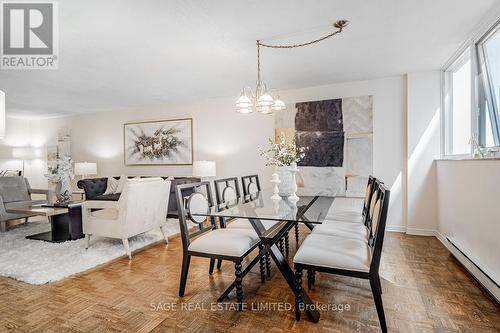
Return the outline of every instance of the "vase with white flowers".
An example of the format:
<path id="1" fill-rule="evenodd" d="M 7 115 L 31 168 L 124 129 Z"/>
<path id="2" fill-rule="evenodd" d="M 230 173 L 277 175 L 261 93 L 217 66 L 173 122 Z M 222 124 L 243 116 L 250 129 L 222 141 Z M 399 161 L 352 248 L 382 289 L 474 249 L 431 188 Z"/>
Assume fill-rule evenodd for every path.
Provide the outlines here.
<path id="1" fill-rule="evenodd" d="M 287 140 L 285 135 L 281 133 L 278 138 L 277 142 L 273 142 L 272 139 L 269 139 L 270 146 L 266 149 L 259 148 L 261 157 L 262 155 L 267 161 L 266 166 L 275 166 L 276 173 L 278 173 L 281 182 L 278 184 L 279 194 L 282 197 L 288 197 L 294 193 L 294 177 L 293 175 L 297 168 L 297 163 L 304 158 L 308 147 L 298 147 L 294 139 L 290 140 Z"/>
<path id="2" fill-rule="evenodd" d="M 72 196 L 71 181 L 74 177 L 71 157 L 67 156 L 64 156 L 57 159 L 48 165 L 48 173 L 45 175 L 51 182 L 56 183 L 56 191 L 57 203 L 64 203 L 68 202 L 72 200 Z"/>

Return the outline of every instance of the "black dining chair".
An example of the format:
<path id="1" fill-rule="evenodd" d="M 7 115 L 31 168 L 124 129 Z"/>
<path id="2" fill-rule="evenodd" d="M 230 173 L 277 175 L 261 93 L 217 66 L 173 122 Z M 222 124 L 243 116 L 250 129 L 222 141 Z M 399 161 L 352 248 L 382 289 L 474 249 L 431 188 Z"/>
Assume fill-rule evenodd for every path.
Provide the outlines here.
<path id="1" fill-rule="evenodd" d="M 352 201 L 360 199 L 348 198 L 336 198 L 332 206 L 333 213 L 328 214 L 327 218 L 331 221 L 338 221 L 358 223 L 366 224 L 366 219 L 368 211 L 375 188 L 374 183 L 375 185 L 376 178 L 370 175 L 367 184 L 364 197 L 362 209 L 359 210 L 355 209 L 345 209 L 347 208 L 336 209 L 336 202 L 342 202 L 341 199 L 345 201 Z"/>
<path id="2" fill-rule="evenodd" d="M 314 234 L 321 234 L 333 236 L 337 236 L 347 238 L 352 238 L 362 240 L 368 242 L 371 235 L 371 230 L 369 224 L 376 203 L 378 187 L 376 185 L 376 180 L 374 177 L 370 176 L 367 186 L 366 191 L 363 208 L 361 212 L 351 212 L 351 216 L 355 216 L 357 213 L 362 219 L 362 223 L 353 223 L 353 221 L 347 221 L 340 219 L 331 219 L 331 216 L 328 216 L 323 223 L 315 226 L 311 233 Z M 308 279 L 308 285 L 310 286 L 312 282 Z M 307 272 L 309 277 L 311 273 Z"/>
<path id="3" fill-rule="evenodd" d="M 241 177 L 241 181 L 243 190 L 243 193 L 245 197 L 254 195 L 261 190 L 260 180 L 258 175 L 249 175 Z M 289 254 L 289 236 L 287 232 L 283 238 L 284 239 L 280 241 L 279 246 L 282 253 Z M 295 229 L 295 233 L 296 245 L 299 246 L 299 227 L 298 223 L 290 224 L 290 230 L 293 226 Z"/>
<path id="4" fill-rule="evenodd" d="M 196 256 L 210 259 L 210 269 L 208 273 L 212 274 L 216 260 L 226 260 L 234 262 L 235 268 L 235 285 L 238 308 L 242 310 L 243 293 L 242 286 L 242 280 L 246 270 L 242 270 L 242 261 L 261 243 L 259 238 L 253 230 L 218 228 L 214 217 L 207 218 L 205 214 L 213 207 L 213 203 L 211 187 L 209 182 L 199 182 L 197 183 L 184 184 L 176 186 L 176 193 L 179 216 L 179 220 L 183 250 L 183 257 L 179 292 L 179 296 L 184 296 L 191 258 Z M 188 221 L 197 226 L 195 231 L 188 225 Z M 260 252 L 254 260 L 260 260 L 264 254 Z"/>
<path id="5" fill-rule="evenodd" d="M 222 211 L 226 205 L 231 205 L 241 199 L 240 190 L 237 177 L 229 178 L 219 179 L 214 181 L 216 199 L 218 208 Z M 245 229 L 255 231 L 248 219 L 240 218 L 234 218 L 230 219 L 224 218 L 220 218 L 221 227 L 231 229 Z M 263 266 L 267 269 L 267 276 L 270 277 L 271 273 L 271 261 L 268 253 L 264 256 L 260 263 L 261 280 L 264 282 L 266 273 Z M 268 229 L 280 222 L 277 221 L 262 221 L 264 228 Z M 221 261 L 218 261 L 218 267 L 220 270 Z M 262 245 L 260 245 L 260 249 L 262 250 Z"/>
<path id="6" fill-rule="evenodd" d="M 381 328 L 383 332 L 387 332 L 387 328 L 382 300 L 382 289 L 380 281 L 379 270 L 389 204 L 390 192 L 381 182 L 375 181 L 376 190 L 373 194 L 376 196 L 373 214 L 368 214 L 370 233 L 368 241 L 329 235 L 313 234 L 306 237 L 294 258 L 296 303 L 296 319 L 300 320 L 301 313 L 302 271 L 326 273 L 360 278 L 369 280 L 378 315 Z"/>

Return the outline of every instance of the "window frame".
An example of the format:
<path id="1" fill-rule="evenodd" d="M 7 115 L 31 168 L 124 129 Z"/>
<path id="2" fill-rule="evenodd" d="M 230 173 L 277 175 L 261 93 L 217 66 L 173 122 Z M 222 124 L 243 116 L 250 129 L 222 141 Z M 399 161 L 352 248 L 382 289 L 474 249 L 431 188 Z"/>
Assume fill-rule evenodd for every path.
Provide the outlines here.
<path id="1" fill-rule="evenodd" d="M 441 154 L 443 158 L 450 159 L 455 159 L 468 158 L 473 155 L 473 148 L 471 144 L 469 153 L 454 154 L 450 154 L 447 152 L 452 151 L 452 146 L 448 147 L 453 141 L 453 131 L 448 129 L 452 128 L 453 114 L 453 97 L 452 74 L 458 69 L 470 58 L 471 86 L 471 108 L 471 119 L 470 123 L 471 127 L 471 135 L 475 135 L 475 124 L 476 122 L 474 118 L 475 102 L 475 91 L 474 68 L 475 58 L 472 45 L 468 44 L 460 48 L 442 71 L 442 110 L 441 118 L 442 122 L 441 131 Z"/>
<path id="2" fill-rule="evenodd" d="M 489 116 L 494 140 L 495 145 L 489 147 L 496 147 L 500 146 L 500 112 L 498 103 L 495 97 L 495 94 L 491 76 L 491 71 L 488 67 L 487 55 L 485 48 L 485 43 L 498 33 L 500 35 L 500 21 L 498 21 L 475 43 L 477 62 L 477 79 L 482 81 L 477 83 L 478 97 L 478 125 L 477 129 L 478 139 L 481 146 L 482 147 L 490 148 L 485 145 L 485 128 L 483 128 L 486 120 L 485 107 L 482 103 L 487 103 Z M 485 96 L 480 96 L 481 92 Z"/>
<path id="3" fill-rule="evenodd" d="M 474 145 L 470 144 L 470 152 L 466 154 L 450 154 L 447 145 L 452 134 L 448 131 L 450 118 L 446 115 L 453 109 L 449 99 L 454 97 L 452 91 L 450 95 L 450 82 L 449 75 L 452 70 L 458 67 L 460 60 L 467 51 L 470 53 L 471 87 L 471 135 L 477 139 L 482 148 L 500 148 L 500 112 L 495 112 L 495 108 L 490 107 L 495 101 L 491 94 L 491 87 L 488 69 L 481 65 L 488 63 L 480 58 L 485 56 L 483 46 L 486 41 L 500 31 L 500 10 L 488 19 L 468 38 L 443 67 L 441 73 L 441 158 L 446 159 L 461 159 L 474 157 Z M 486 129 L 485 122 L 485 107 L 480 103 L 488 103 L 488 108 L 490 119 L 494 119 L 495 124 L 491 123 L 491 127 L 495 144 L 492 146 L 484 146 Z M 488 75 L 482 75 L 484 71 Z M 495 106 L 500 108 L 500 104 Z M 482 89 L 487 85 L 488 88 Z M 491 117 L 494 112 L 494 118 Z"/>

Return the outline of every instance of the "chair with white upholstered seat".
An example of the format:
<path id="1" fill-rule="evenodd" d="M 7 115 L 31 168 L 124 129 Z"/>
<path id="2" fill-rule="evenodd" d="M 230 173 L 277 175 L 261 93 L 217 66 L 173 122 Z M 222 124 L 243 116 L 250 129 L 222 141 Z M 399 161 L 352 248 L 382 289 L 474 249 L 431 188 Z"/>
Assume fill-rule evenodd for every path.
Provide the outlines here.
<path id="1" fill-rule="evenodd" d="M 372 233 L 371 226 L 371 222 L 373 218 L 374 210 L 378 194 L 378 187 L 380 183 L 376 181 L 368 184 L 372 193 L 370 196 L 369 204 L 366 208 L 367 213 L 363 218 L 364 223 L 355 223 L 338 220 L 331 220 L 327 217 L 323 223 L 315 226 L 312 231 L 312 234 L 320 234 L 360 240 L 368 242 Z M 308 280 L 309 286 L 312 282 Z"/>
<path id="2" fill-rule="evenodd" d="M 243 293 L 242 288 L 242 281 L 244 273 L 242 271 L 242 262 L 260 243 L 260 239 L 254 230 L 231 228 L 217 228 L 215 218 L 211 217 L 207 220 L 205 213 L 214 206 L 209 181 L 179 185 L 176 188 L 176 193 L 183 250 L 183 258 L 179 292 L 179 296 L 184 296 L 191 258 L 193 256 L 210 258 L 210 275 L 213 271 L 215 260 L 224 260 L 233 261 L 235 265 L 235 283 L 237 300 L 239 304 L 239 309 L 242 310 Z M 188 220 L 198 226 L 197 231 L 191 231 L 188 225 Z M 260 252 L 254 260 L 260 260 L 264 254 Z M 190 193 L 188 197 L 186 193 Z"/>
<path id="3" fill-rule="evenodd" d="M 243 193 L 245 197 L 249 197 L 251 198 L 258 193 L 261 189 L 261 187 L 258 175 L 249 175 L 241 177 L 241 180 L 243 189 Z M 282 253 L 286 252 L 287 256 L 289 252 L 289 237 L 287 232 L 279 244 Z M 290 229 L 295 226 L 295 231 L 296 245 L 299 246 L 299 227 L 298 222 L 294 224 L 290 224 Z M 270 222 L 267 222 L 263 225 L 267 227 Z M 282 243 L 284 239 L 284 244 Z"/>
<path id="4" fill-rule="evenodd" d="M 131 260 L 131 254 L 128 239 L 139 234 L 158 228 L 160 228 L 167 244 L 168 240 L 165 228 L 171 182 L 160 178 L 145 178 L 141 179 L 132 179 L 128 180 L 124 188 L 118 201 L 87 200 L 82 205 L 82 211 L 83 233 L 85 234 L 87 243 L 86 247 L 89 248 L 91 235 L 96 235 L 105 237 L 121 239 L 125 248 L 127 255 Z"/>
<path id="5" fill-rule="evenodd" d="M 366 224 L 366 219 L 367 215 L 370 205 L 373 194 L 375 190 L 374 184 L 376 179 L 372 176 L 369 176 L 364 199 L 362 209 L 358 209 L 357 199 L 351 198 L 336 198 L 329 213 L 326 218 L 326 221 L 339 221 L 355 223 Z"/>
<path id="6" fill-rule="evenodd" d="M 230 177 L 232 178 L 219 179 L 214 181 L 215 191 L 218 208 L 221 210 L 234 204 L 241 198 L 239 185 L 237 177 Z M 221 226 L 222 228 L 233 229 L 243 229 L 255 231 L 255 230 L 248 219 L 238 218 L 226 219 L 228 218 L 220 218 Z M 271 262 L 268 252 L 265 256 L 261 258 L 260 266 L 261 278 L 263 283 L 265 279 L 264 265 L 267 267 L 267 276 L 270 277 L 271 273 Z M 280 222 L 277 221 L 261 221 L 261 222 L 266 230 Z M 218 261 L 218 270 L 221 266 L 221 261 Z"/>
<path id="7" fill-rule="evenodd" d="M 372 231 L 368 241 L 319 233 L 308 235 L 294 257 L 296 304 L 296 319 L 300 320 L 302 304 L 301 294 L 302 290 L 302 271 L 305 270 L 355 277 L 369 280 L 382 331 L 387 333 L 387 328 L 381 295 L 382 291 L 379 274 L 379 268 L 385 231 L 390 192 L 380 183 L 376 181 L 378 189 L 370 225 Z"/>

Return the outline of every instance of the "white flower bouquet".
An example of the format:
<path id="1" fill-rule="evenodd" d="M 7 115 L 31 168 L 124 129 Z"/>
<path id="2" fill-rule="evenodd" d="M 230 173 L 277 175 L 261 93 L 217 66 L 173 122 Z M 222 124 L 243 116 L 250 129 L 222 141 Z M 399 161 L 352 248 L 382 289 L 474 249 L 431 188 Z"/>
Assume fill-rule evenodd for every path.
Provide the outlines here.
<path id="1" fill-rule="evenodd" d="M 270 147 L 266 149 L 259 148 L 261 157 L 262 155 L 267 161 L 266 165 L 271 166 L 289 166 L 300 161 L 305 157 L 305 153 L 308 147 L 297 147 L 295 140 L 292 140 L 292 142 L 287 142 L 285 135 L 281 132 L 278 142 L 273 142 L 272 139 L 269 139 Z"/>

